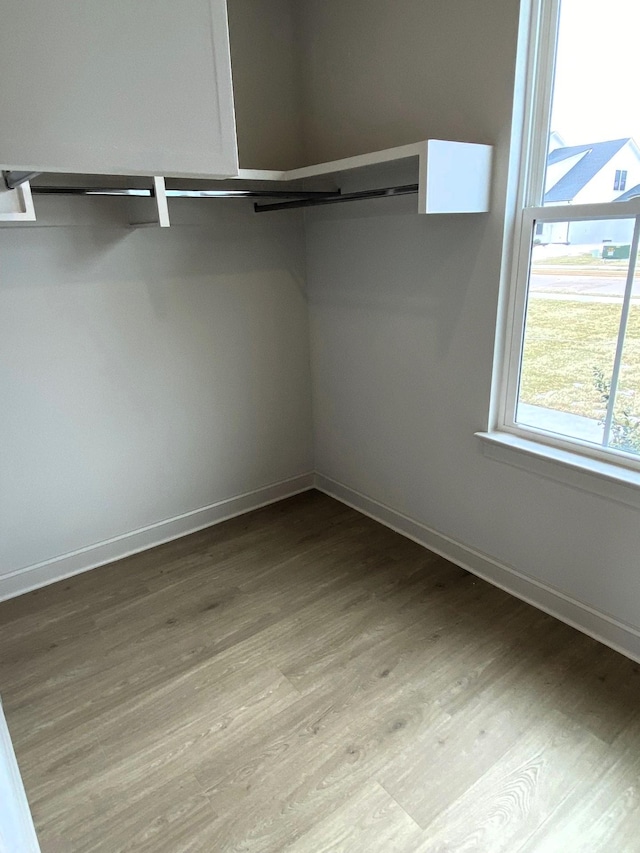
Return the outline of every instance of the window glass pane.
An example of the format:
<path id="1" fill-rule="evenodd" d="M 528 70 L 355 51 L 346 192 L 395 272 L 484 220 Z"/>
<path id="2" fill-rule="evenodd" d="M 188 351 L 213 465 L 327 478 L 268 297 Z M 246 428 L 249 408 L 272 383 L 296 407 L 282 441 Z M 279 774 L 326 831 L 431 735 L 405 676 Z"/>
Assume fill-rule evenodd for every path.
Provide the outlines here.
<path id="1" fill-rule="evenodd" d="M 640 102 L 638 98 L 638 79 L 637 53 L 620 34 L 640 32 L 640 2 L 636 0 L 561 0 L 559 30 L 544 199 L 544 204 L 568 204 L 608 202 L 640 194 Z"/>
<path id="2" fill-rule="evenodd" d="M 516 416 L 517 423 L 602 445 L 606 410 L 606 389 L 611 382 L 634 226 L 634 219 L 552 222 L 542 221 L 534 223 L 523 350 Z"/>
<path id="3" fill-rule="evenodd" d="M 613 409 L 613 416 L 609 433 L 605 438 L 607 446 L 640 455 L 640 277 L 638 273 L 638 259 L 636 259 L 635 271 L 629 314 L 624 341 L 616 394 Z"/>

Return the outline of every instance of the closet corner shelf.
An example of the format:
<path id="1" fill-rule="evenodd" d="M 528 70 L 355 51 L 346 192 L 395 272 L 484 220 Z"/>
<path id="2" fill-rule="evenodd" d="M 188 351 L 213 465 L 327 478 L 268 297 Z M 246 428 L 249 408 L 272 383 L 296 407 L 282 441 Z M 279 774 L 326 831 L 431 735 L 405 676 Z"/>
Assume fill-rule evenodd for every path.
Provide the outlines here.
<path id="1" fill-rule="evenodd" d="M 246 181 L 288 182 L 323 177 L 334 177 L 361 169 L 375 171 L 374 167 L 411 160 L 417 161 L 417 184 L 381 189 L 378 194 L 395 195 L 401 189 L 403 194 L 418 193 L 418 212 L 424 214 L 463 213 L 480 213 L 489 211 L 492 152 L 492 145 L 431 139 L 402 146 L 286 171 L 240 169 L 236 179 Z M 313 204 L 324 204 L 350 200 L 347 196 L 355 196 L 360 194 L 354 193 L 338 198 L 318 200 Z M 283 206 L 310 206 L 306 203 L 286 202 L 281 204 L 263 206 L 262 209 L 276 209 Z M 360 197 L 368 197 L 365 190 Z"/>
<path id="2" fill-rule="evenodd" d="M 410 194 L 418 195 L 418 214 L 480 213 L 489 211 L 492 151 L 491 145 L 433 139 L 380 151 L 286 171 L 242 169 L 230 180 L 240 182 L 242 188 L 228 189 L 229 185 L 218 182 L 216 188 L 211 188 L 211 180 L 205 179 L 210 188 L 196 189 L 166 189 L 164 177 L 154 177 L 152 188 L 76 186 L 32 186 L 27 179 L 14 189 L 0 192 L 0 225 L 36 220 L 31 193 L 106 196 L 143 197 L 154 199 L 156 208 L 151 222 L 135 222 L 131 224 L 170 226 L 168 202 L 176 198 L 195 198 L 248 197 L 268 199 L 268 204 L 254 204 L 256 212 L 339 203 L 350 201 Z M 389 186 L 389 173 L 394 164 L 399 166 L 403 176 L 411 176 L 400 185 Z M 331 180 L 332 189 L 308 188 L 303 183 L 323 178 Z M 344 190 L 354 185 L 356 191 Z M 256 183 L 261 185 L 261 189 L 253 189 Z"/>

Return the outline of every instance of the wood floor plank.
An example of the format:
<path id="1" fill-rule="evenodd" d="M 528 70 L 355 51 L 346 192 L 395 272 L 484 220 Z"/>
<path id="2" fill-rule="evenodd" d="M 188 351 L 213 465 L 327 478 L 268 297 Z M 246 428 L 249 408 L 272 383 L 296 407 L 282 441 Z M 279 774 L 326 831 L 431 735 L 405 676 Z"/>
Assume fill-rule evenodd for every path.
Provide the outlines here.
<path id="1" fill-rule="evenodd" d="M 44 853 L 226 851 L 420 853 L 448 851 L 635 851 L 640 830 L 640 666 L 337 502 L 312 491 L 0 605 L 0 692 Z"/>
<path id="2" fill-rule="evenodd" d="M 558 713 L 548 715 L 544 722 L 534 725 L 471 787 L 425 828 L 427 837 L 416 853 L 442 850 L 479 851 L 518 851 L 561 801 L 589 775 L 594 778 L 606 754 L 605 744 L 583 729 L 570 723 Z"/>
<path id="3" fill-rule="evenodd" d="M 298 696 L 295 690 L 277 671 L 265 666 L 254 666 L 216 678 L 207 670 L 197 672 L 199 676 L 172 682 L 162 689 L 125 703 L 116 716 L 89 718 L 66 733 L 57 730 L 39 746 L 41 751 L 47 749 L 46 760 L 34 762 L 28 758 L 21 766 L 24 779 L 34 802 L 56 798 L 64 780 L 63 796 L 67 797 L 75 785 L 85 786 L 87 774 L 91 776 L 94 789 L 110 796 L 125 783 L 132 787 L 146 783 L 149 774 L 162 765 L 167 773 L 182 772 L 187 768 L 186 752 L 189 748 L 200 757 L 211 742 L 224 737 L 224 732 L 241 710 L 256 716 L 263 705 L 280 707 Z M 86 743 L 99 745 L 103 760 L 97 763 L 92 756 L 87 756 L 81 769 L 76 759 L 72 772 L 61 772 L 61 763 L 76 758 L 79 746 Z M 50 753 L 47 744 L 53 740 L 58 748 Z M 40 754 L 29 742 L 31 755 Z M 162 745 L 160 753 L 154 747 Z"/>
<path id="4" fill-rule="evenodd" d="M 636 716 L 634 720 L 616 740 L 607 753 L 597 775 L 588 775 L 557 807 L 521 848 L 522 853 L 551 853 L 575 849 L 585 853 L 607 853 L 614 848 L 617 853 L 635 853 L 639 846 L 640 818 L 640 754 L 638 747 L 640 740 L 640 717 Z"/>
<path id="5" fill-rule="evenodd" d="M 287 853 L 369 853 L 373 850 L 383 850 L 389 853 L 413 853 L 423 839 L 423 832 L 388 794 L 376 783 L 363 786 L 356 795 L 343 804 L 325 820 L 321 821 L 287 848 Z"/>
<path id="6" fill-rule="evenodd" d="M 214 801 L 228 817 L 212 840 L 214 846 L 232 838 L 230 849 L 243 849 L 240 842 L 251 834 L 252 845 L 246 849 L 278 851 L 283 848 L 283 826 L 295 825 L 298 831 L 328 813 L 370 779 L 380 775 L 395 752 L 411 753 L 423 728 L 435 728 L 446 719 L 437 703 L 439 670 L 442 685 L 451 678 L 451 669 L 443 656 L 439 669 L 430 665 L 428 682 L 420 678 L 420 668 L 424 669 L 426 657 L 417 644 L 412 678 L 402 678 L 395 682 L 373 677 L 363 679 L 369 690 L 358 689 L 360 685 L 351 678 L 344 681 L 335 680 L 330 693 L 325 686 L 304 696 L 309 708 L 295 723 L 292 717 L 297 707 L 286 710 L 287 719 L 274 723 L 273 736 L 244 747 L 248 762 L 238 775 L 236 764 L 215 756 L 211 766 L 203 766 L 196 774 Z M 477 641 L 464 649 L 465 667 L 474 667 L 488 650 L 478 649 Z M 230 764 L 234 769 L 226 776 L 220 777 L 220 769 Z M 325 701 L 317 706 L 316 694 Z M 377 670 L 372 659 L 371 674 Z"/>
<path id="7" fill-rule="evenodd" d="M 441 725 L 422 732 L 408 751 L 396 755 L 379 779 L 384 786 L 422 826 L 426 827 L 485 773 L 518 741 L 541 716 L 556 711 L 564 682 L 558 671 L 555 683 L 549 675 L 553 670 L 549 662 L 558 652 L 558 644 L 566 639 L 567 627 L 550 619 L 551 624 L 535 645 L 524 643 L 518 646 L 503 645 L 494 639 L 496 652 L 486 665 L 464 669 L 460 664 L 453 664 L 459 677 L 439 694 L 439 706 L 448 713 Z M 525 637 L 529 637 L 532 625 L 522 618 L 519 623 Z M 433 768 L 447 767 L 446 775 L 434 774 Z M 498 637 L 503 633 L 499 623 L 494 627 Z M 528 614 L 535 622 L 539 619 L 538 614 Z"/>
<path id="8" fill-rule="evenodd" d="M 277 853 L 334 812 L 346 800 L 371 781 L 373 774 L 395 744 L 407 742 L 432 713 L 419 695 L 404 701 L 401 715 L 395 707 L 378 710 L 374 718 L 350 721 L 347 725 L 334 725 L 317 733 L 307 725 L 289 732 L 276 740 L 268 739 L 262 752 L 256 751 L 240 766 L 213 786 L 207 786 L 207 792 L 222 818 L 211 828 L 210 849 L 251 850 Z"/>
<path id="9" fill-rule="evenodd" d="M 163 782 L 156 780 L 152 797 L 144 787 L 118 797 L 114 805 L 112 800 L 89 823 L 77 820 L 61 825 L 57 837 L 54 829 L 50 838 L 54 851 L 63 843 L 67 845 L 62 850 L 72 849 L 75 853 L 154 853 L 159 850 L 177 852 L 191 850 L 207 850 L 203 836 L 216 816 L 209 799 L 192 776 L 184 774 Z"/>

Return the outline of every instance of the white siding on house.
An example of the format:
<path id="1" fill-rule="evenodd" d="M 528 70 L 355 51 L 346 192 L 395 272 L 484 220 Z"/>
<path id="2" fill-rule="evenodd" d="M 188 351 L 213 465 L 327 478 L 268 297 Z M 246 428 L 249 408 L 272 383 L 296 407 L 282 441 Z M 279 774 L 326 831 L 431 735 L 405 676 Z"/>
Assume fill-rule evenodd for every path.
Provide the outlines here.
<path id="1" fill-rule="evenodd" d="M 573 200 L 573 204 L 577 204 L 612 201 L 625 191 L 614 191 L 614 182 L 616 170 L 626 170 L 628 173 L 626 185 L 627 190 L 640 182 L 640 157 L 636 148 L 632 142 L 628 142 L 611 159 L 576 195 Z"/>

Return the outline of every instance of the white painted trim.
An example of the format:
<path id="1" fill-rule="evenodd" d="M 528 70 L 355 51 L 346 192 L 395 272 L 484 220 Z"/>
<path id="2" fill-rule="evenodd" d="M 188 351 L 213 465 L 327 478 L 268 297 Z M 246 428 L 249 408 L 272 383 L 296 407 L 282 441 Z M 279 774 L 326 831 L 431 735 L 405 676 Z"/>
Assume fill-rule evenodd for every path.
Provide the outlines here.
<path id="1" fill-rule="evenodd" d="M 522 208 L 525 182 L 523 176 L 526 164 L 523 153 L 531 118 L 528 111 L 527 83 L 531 76 L 526 72 L 533 58 L 529 49 L 529 42 L 534 0 L 521 0 L 514 86 L 511 141 L 509 153 L 502 245 L 499 292 L 496 320 L 496 333 L 494 346 L 491 391 L 487 424 L 489 429 L 496 427 L 501 412 L 505 411 L 506 378 L 508 374 L 507 353 L 511 352 L 512 320 L 516 311 L 515 303 L 516 291 L 510 284 L 516 280 L 518 257 L 516 249 L 520 244 L 521 216 L 517 214 Z"/>
<path id="2" fill-rule="evenodd" d="M 2 199 L 0 205 L 0 225 L 6 223 L 18 223 L 36 221 L 36 215 L 29 181 L 25 181 L 13 190 L 2 191 Z M 6 200 L 9 200 L 11 209 L 7 210 L 2 210 L 6 205 Z"/>
<path id="3" fill-rule="evenodd" d="M 522 207 L 542 203 L 546 173 L 548 139 L 551 128 L 552 97 L 555 75 L 555 67 L 559 28 L 560 0 L 531 0 L 532 16 L 530 20 L 528 76 L 526 83 L 526 111 L 527 119 L 523 166 L 522 173 L 526 183 L 522 188 Z"/>
<path id="4" fill-rule="evenodd" d="M 529 230 L 534 221 L 555 222 L 565 222 L 614 219 L 631 219 L 640 215 L 640 198 L 637 197 L 623 202 L 597 202 L 578 204 L 562 204 L 542 206 L 530 206 L 524 209 L 526 216 L 525 231 Z"/>
<path id="5" fill-rule="evenodd" d="M 313 473 L 306 473 L 294 478 L 272 484 L 145 527 L 46 561 L 20 569 L 0 577 L 0 601 L 17 596 L 29 591 L 123 558 L 214 525 L 226 520 L 313 488 Z"/>
<path id="6" fill-rule="evenodd" d="M 153 200 L 155 203 L 155 217 L 151 220 L 140 220 L 131 218 L 130 223 L 134 228 L 157 227 L 165 228 L 170 227 L 170 221 L 166 191 L 165 178 L 162 176 L 153 176 Z M 136 211 L 139 203 L 139 199 L 131 199 L 131 205 Z"/>
<path id="7" fill-rule="evenodd" d="M 215 84 L 217 92 L 218 124 L 220 131 L 219 147 L 215 153 L 218 169 L 231 176 L 236 175 L 239 167 L 236 120 L 235 99 L 231 62 L 231 52 L 227 8 L 227 0 L 210 0 L 210 34 L 215 72 Z M 172 121 L 169 115 L 166 120 Z"/>
<path id="8" fill-rule="evenodd" d="M 315 473 L 315 488 L 392 529 L 521 600 L 559 619 L 574 628 L 633 660 L 640 662 L 640 630 L 588 605 L 497 560 L 426 526 L 420 522 L 321 474 Z"/>
<path id="9" fill-rule="evenodd" d="M 560 9 L 560 0 L 522 0 L 511 145 L 511 158 L 502 264 L 488 431 L 477 434 L 492 445 L 485 444 L 486 455 L 608 497 L 611 489 L 621 496 L 612 498 L 638 507 L 633 475 L 628 482 L 623 477 L 611 476 L 606 467 L 615 473 L 619 465 L 628 464 L 630 469 L 640 469 L 639 460 L 610 448 L 598 447 L 567 436 L 562 437 L 516 422 L 516 415 L 519 392 L 535 221 L 548 222 L 630 218 L 640 216 L 640 200 L 574 205 L 542 205 L 543 200 Z M 497 439 L 498 430 L 505 434 L 504 440 Z M 577 459 L 582 452 L 585 458 L 583 465 Z M 519 156 L 517 169 L 515 158 L 516 149 Z"/>
<path id="10" fill-rule="evenodd" d="M 40 849 L 15 755 L 7 725 L 0 702 L 0 853 L 40 853 Z"/>
<path id="11" fill-rule="evenodd" d="M 514 116 L 511 139 L 511 154 L 519 156 L 510 169 L 506 218 L 511 227 L 503 233 L 507 251 L 503 253 L 503 265 L 499 311 L 503 326 L 497 330 L 494 358 L 499 364 L 494 367 L 494 384 L 492 394 L 490 428 L 513 421 L 516 405 L 529 275 L 532 221 L 526 221 L 526 208 L 533 202 L 539 204 L 542 200 L 547 157 L 546 146 L 550 127 L 551 101 L 559 17 L 559 0 L 523 0 L 519 26 L 516 87 L 514 97 Z"/>
<path id="12" fill-rule="evenodd" d="M 165 179 L 161 176 L 153 176 L 154 195 L 157 211 L 159 228 L 170 227 L 170 222 L 166 192 Z"/>
<path id="13" fill-rule="evenodd" d="M 577 441 L 568 442 L 566 446 L 544 442 L 542 438 L 536 441 L 507 431 L 476 432 L 482 443 L 484 455 L 490 458 L 589 493 L 598 495 L 610 501 L 621 503 L 640 509 L 640 470 L 614 464 L 602 458 L 590 457 L 576 451 Z"/>
<path id="14" fill-rule="evenodd" d="M 314 488 L 346 504 L 520 599 L 555 617 L 619 652 L 640 662 L 640 629 L 623 622 L 525 574 L 439 532 L 347 486 L 319 473 L 307 473 L 140 529 L 0 577 L 0 601 L 120 559 L 217 524 L 234 517 Z M 558 467 L 549 462 L 551 468 L 540 473 L 553 479 L 560 479 L 554 472 Z M 605 497 L 627 503 L 618 490 L 618 495 L 603 493 Z M 577 479 L 572 485 L 583 488 Z M 586 476 L 596 477 L 592 472 L 585 472 Z M 611 485 L 619 490 L 620 484 L 616 483 Z"/>

